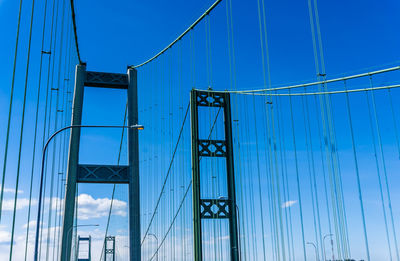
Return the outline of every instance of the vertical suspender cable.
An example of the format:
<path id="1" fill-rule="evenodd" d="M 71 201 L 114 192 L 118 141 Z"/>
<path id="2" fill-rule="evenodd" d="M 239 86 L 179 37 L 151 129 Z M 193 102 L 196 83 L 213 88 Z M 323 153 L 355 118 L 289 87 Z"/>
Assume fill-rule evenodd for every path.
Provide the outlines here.
<path id="1" fill-rule="evenodd" d="M 227 0 L 226 5 L 228 41 L 229 64 L 230 66 L 230 83 L 234 90 L 237 90 L 236 65 L 234 34 L 232 0 Z M 241 204 L 242 208 L 245 208 L 246 204 L 244 204 L 244 197 L 243 186 L 241 157 L 242 157 L 240 139 L 240 130 L 238 120 L 236 120 L 236 124 L 234 124 L 234 129 L 236 133 L 237 153 L 238 163 L 238 167 L 236 168 L 236 172 L 239 177 L 240 199 Z M 238 207 L 238 214 L 239 232 L 239 256 L 241 261 L 244 256 L 244 260 L 246 260 L 246 254 L 242 255 L 242 249 L 245 254 L 246 252 L 246 241 L 248 242 L 247 238 L 245 235 L 246 233 L 245 220 L 247 216 L 244 214 L 240 218 L 240 210 Z M 234 114 L 239 119 L 238 99 L 236 95 L 234 100 L 233 98 L 234 108 Z M 241 221 L 243 223 L 240 225 Z"/>
<path id="2" fill-rule="evenodd" d="M 64 103 L 64 126 L 68 126 L 68 122 L 71 117 L 72 106 L 70 105 L 72 102 L 69 98 L 72 93 L 71 88 L 72 83 L 73 75 L 72 75 L 74 67 L 72 65 L 73 61 L 72 44 L 72 32 L 70 27 L 69 32 L 70 38 L 69 36 L 68 47 L 69 54 L 66 56 L 68 59 L 67 65 L 64 74 L 66 85 L 65 89 L 66 95 Z M 64 139 L 62 147 L 63 147 L 62 152 L 62 164 L 61 171 L 62 169 L 60 188 L 60 193 L 61 197 L 59 205 L 59 209 L 60 213 L 58 218 L 58 222 L 59 226 L 57 239 L 58 241 L 56 255 L 58 258 L 60 254 L 61 242 L 60 238 L 61 236 L 61 229 L 62 218 L 64 214 L 63 212 L 65 204 L 64 200 L 62 200 L 65 193 L 66 170 L 65 166 L 66 166 L 68 158 L 68 144 L 69 132 L 64 132 Z"/>
<path id="3" fill-rule="evenodd" d="M 276 188 L 278 200 L 279 229 L 276 232 L 280 231 L 280 242 L 282 250 L 282 257 L 285 261 L 286 257 L 285 248 L 284 240 L 285 242 L 283 227 L 282 211 L 281 204 L 282 204 L 280 187 L 277 153 L 276 132 L 274 115 L 273 106 L 270 106 L 270 103 L 266 97 L 265 102 L 265 107 L 267 114 L 267 126 L 269 130 L 269 117 L 270 119 L 270 128 L 273 144 L 273 150 L 274 162 L 276 181 Z M 271 88 L 271 71 L 269 49 L 268 43 L 267 24 L 266 19 L 265 4 L 264 0 L 261 0 L 261 6 L 263 21 L 261 24 L 260 5 L 258 1 L 260 34 L 260 38 L 262 51 L 263 73 L 264 85 L 267 85 L 267 75 L 268 77 L 268 84 Z M 266 63 L 265 65 L 264 56 L 263 45 L 265 45 L 265 57 Z M 269 96 L 267 91 L 266 96 Z M 264 34 L 262 34 L 262 29 Z"/>
<path id="4" fill-rule="evenodd" d="M 391 90 L 389 87 L 388 92 L 388 93 L 390 104 L 392 116 L 393 124 L 395 135 L 396 142 L 398 151 L 399 158 L 400 160 L 400 144 L 398 130 L 396 117 L 394 108 L 393 103 L 392 95 Z"/>
<path id="5" fill-rule="evenodd" d="M 371 94 L 372 102 L 375 121 L 375 124 L 378 138 L 378 142 L 380 150 L 381 158 L 382 159 L 384 176 L 387 195 L 389 211 L 392 225 L 392 229 L 395 246 L 396 256 L 397 261 L 399 261 L 400 260 L 398 247 L 397 241 L 397 237 L 394 222 L 393 214 L 389 184 L 387 173 L 386 162 L 382 143 L 382 139 L 379 124 L 375 100 L 374 92 L 372 89 Z M 370 84 L 372 88 L 372 76 L 370 76 Z"/>
<path id="6" fill-rule="evenodd" d="M 232 0 L 227 0 L 226 3 L 227 30 L 228 36 L 228 55 L 229 59 L 230 79 L 230 83 L 231 89 L 237 90 L 236 79 L 235 56 L 234 33 L 233 24 Z M 240 201 L 239 205 L 243 208 L 245 207 L 244 200 L 243 186 L 241 161 L 240 140 L 240 136 L 238 124 L 238 118 L 234 126 L 234 131 L 237 133 L 234 136 L 234 144 L 236 140 L 237 146 L 237 157 L 239 160 L 234 162 L 238 162 L 235 173 L 236 172 L 239 178 L 239 195 L 240 193 L 239 201 Z M 246 251 L 246 245 L 247 237 L 245 236 L 246 232 L 245 221 L 245 216 L 244 212 L 240 218 L 240 210 L 238 207 L 238 218 L 239 228 L 241 227 L 243 229 L 239 229 L 239 248 L 240 260 L 243 260 L 242 250 L 244 254 Z M 239 117 L 238 102 L 237 96 L 233 99 L 234 109 L 234 114 L 237 118 Z M 246 254 L 244 255 L 244 260 L 246 260 Z"/>
<path id="7" fill-rule="evenodd" d="M 364 207 L 362 195 L 361 184 L 359 172 L 359 168 L 358 164 L 356 148 L 352 121 L 350 105 L 349 100 L 348 93 L 346 93 L 346 101 L 349 123 L 351 137 L 352 143 L 353 154 L 355 167 L 357 180 L 358 195 L 359 197 L 360 205 L 362 217 L 363 226 L 364 238 L 367 255 L 367 259 L 370 260 L 369 246 L 368 241 L 367 231 L 366 224 Z M 346 82 L 343 83 L 346 84 Z"/>
<path id="8" fill-rule="evenodd" d="M 285 136 L 284 123 L 282 116 L 282 107 L 280 102 L 278 102 L 278 99 L 275 99 L 275 104 L 277 104 L 278 128 L 281 137 L 280 142 L 281 160 L 283 176 L 283 184 L 284 200 L 285 202 L 290 200 L 289 188 L 288 173 L 287 161 Z M 293 237 L 293 231 L 292 218 L 291 207 L 287 207 L 285 210 L 286 228 L 287 232 L 287 236 L 289 260 L 295 260 L 295 255 Z M 279 122 L 282 122 L 282 125 L 280 126 Z"/>
<path id="9" fill-rule="evenodd" d="M 322 73 L 324 78 L 326 78 L 326 73 L 324 55 L 321 32 L 320 24 L 319 19 L 319 15 L 317 3 L 317 0 L 314 0 L 314 10 L 316 21 L 316 26 L 319 45 L 319 49 L 321 64 Z M 338 166 L 339 177 L 341 196 L 343 199 L 343 206 L 342 206 L 344 222 L 344 234 L 345 244 L 347 252 L 347 254 L 349 257 L 351 256 L 349 239 L 348 235 L 347 218 L 346 210 L 345 206 L 341 175 L 340 166 Z M 332 113 L 330 112 L 331 104 L 330 105 L 331 100 L 329 95 L 328 94 L 329 101 L 328 106 L 327 106 L 329 114 L 328 115 L 328 119 L 330 118 Z M 336 141 L 336 135 L 333 121 L 331 119 L 330 122 L 332 122 L 332 127 L 335 139 Z M 335 154 L 337 158 L 338 165 L 339 165 L 340 160 L 339 162 L 337 151 Z M 326 84 L 324 84 L 325 87 L 325 91 L 327 91 Z"/>
<path id="10" fill-rule="evenodd" d="M 106 228 L 103 244 L 102 250 L 99 261 L 101 261 L 101 260 L 103 256 L 103 253 L 105 257 L 105 238 L 107 237 L 110 221 L 112 210 L 114 200 L 115 196 L 116 186 L 114 183 L 113 187 L 110 206 L 108 213 Z M 120 163 L 122 148 L 124 138 L 125 128 L 122 128 L 120 143 L 118 156 L 117 161 L 117 165 L 121 164 Z M 128 102 L 125 107 L 124 118 L 122 127 L 123 126 L 125 126 L 127 119 Z"/>
<path id="11" fill-rule="evenodd" d="M 12 259 L 14 240 L 15 225 L 17 205 L 18 193 L 20 173 L 21 161 L 22 150 L 23 138 L 24 125 L 25 121 L 26 103 L 27 94 L 28 86 L 29 70 L 30 62 L 31 46 L 32 34 L 34 14 L 35 4 L 35 0 L 32 1 L 32 6 L 30 24 L 29 38 L 28 45 L 27 62 L 25 76 L 25 80 L 23 104 L 22 112 L 21 125 L 19 141 L 19 148 L 17 168 L 16 181 L 14 199 L 14 204 L 12 220 L 11 238 L 9 260 L 11 261 Z"/>
<path id="12" fill-rule="evenodd" d="M 312 179 L 313 183 L 314 184 L 310 185 L 314 187 L 315 195 L 315 204 L 317 216 L 318 223 L 319 237 L 319 244 L 321 249 L 323 249 L 322 243 L 323 243 L 320 214 L 319 199 L 317 187 L 316 175 L 315 166 L 314 154 L 313 149 L 312 136 L 311 132 L 309 110 L 308 99 L 309 98 L 305 97 L 305 104 L 307 119 L 308 129 L 309 143 L 311 147 L 310 152 L 311 159 L 312 163 Z M 320 251 L 323 253 L 323 250 Z"/>
<path id="13" fill-rule="evenodd" d="M 57 74 L 56 91 L 55 113 L 54 126 L 54 130 L 57 130 L 58 122 L 58 108 L 59 104 L 60 82 L 61 67 L 62 63 L 63 49 L 64 23 L 65 13 L 65 0 L 62 0 L 62 14 L 61 23 L 60 42 L 60 46 L 59 51 L 60 49 L 59 57 Z M 52 166 L 50 174 L 51 175 L 50 194 L 49 212 L 48 221 L 47 241 L 46 252 L 46 261 L 49 259 L 49 253 L 50 241 L 51 237 L 50 235 L 50 231 L 52 220 L 53 205 L 54 181 L 55 175 L 58 179 L 58 173 L 56 176 L 54 172 L 55 168 L 55 164 L 57 143 L 57 138 L 55 138 L 55 142 L 53 143 L 53 147 Z M 53 86 L 54 69 L 55 63 L 55 58 L 53 61 L 52 85 Z M 50 110 L 49 119 L 49 125 L 50 123 L 50 118 L 51 112 Z M 57 42 L 55 40 L 55 48 Z M 56 24 L 57 27 L 57 21 Z M 51 101 L 50 104 L 51 107 Z M 56 52 L 56 47 L 55 50 Z"/>
<path id="14" fill-rule="evenodd" d="M 312 145 L 312 138 L 310 128 L 311 128 L 309 120 L 308 103 L 306 103 L 304 95 L 301 99 L 303 111 L 303 117 L 305 137 L 308 170 L 309 174 L 310 189 L 311 195 L 311 201 L 313 216 L 313 221 L 315 241 L 316 242 L 315 246 L 317 250 L 316 253 L 317 258 L 319 261 L 319 249 L 321 245 L 319 240 L 321 236 L 320 230 L 318 230 L 318 222 L 317 217 L 316 206 L 318 203 L 318 198 L 316 195 L 317 191 L 314 190 L 313 181 L 313 176 L 315 176 L 315 169 L 313 156 Z"/>
<path id="15" fill-rule="evenodd" d="M 325 165 L 324 155 L 323 148 L 323 143 L 322 139 L 320 121 L 316 113 L 317 129 L 319 144 L 319 148 L 321 161 L 321 165 L 323 177 L 324 188 L 325 200 L 327 215 L 329 234 L 332 234 L 332 229 L 330 211 L 327 183 Z M 319 111 L 318 102 L 317 96 L 314 96 L 315 111 L 317 112 Z M 333 244 L 332 247 L 332 260 L 334 260 L 334 253 Z M 325 249 L 323 245 L 323 251 L 324 257 L 326 256 Z"/>
<path id="16" fill-rule="evenodd" d="M 43 25 L 42 31 L 41 50 L 38 78 L 38 85 L 36 105 L 35 122 L 34 135 L 34 139 L 32 153 L 31 175 L 30 184 L 29 195 L 29 199 L 27 219 L 27 223 L 26 236 L 25 247 L 24 260 L 27 261 L 27 251 L 29 238 L 30 222 L 31 206 L 32 200 L 32 196 L 33 182 L 35 162 L 36 150 L 37 137 L 38 121 L 38 117 L 40 105 L 41 78 L 42 78 L 43 57 L 44 53 L 43 52 L 45 36 L 46 23 L 47 13 L 47 0 L 45 0 L 44 6 Z"/>
<path id="17" fill-rule="evenodd" d="M 259 201 L 260 213 L 261 233 L 262 240 L 263 258 L 264 261 L 266 260 L 265 235 L 264 224 L 264 214 L 262 202 L 261 182 L 260 163 L 259 153 L 258 134 L 257 129 L 256 112 L 255 97 L 253 94 L 253 103 L 254 123 L 254 131 L 255 137 L 254 137 L 256 145 L 256 166 L 257 170 L 258 186 Z"/>
<path id="18" fill-rule="evenodd" d="M 55 237 L 60 234 L 59 232 L 61 228 L 57 221 L 60 221 L 61 225 L 61 215 L 56 215 L 61 209 L 61 200 L 59 200 L 61 191 L 60 186 L 61 180 L 63 176 L 64 170 L 64 160 L 65 158 L 64 149 L 67 137 L 64 132 L 61 137 L 62 137 L 60 142 L 58 156 L 57 172 L 56 199 L 56 206 L 54 218 L 54 234 L 52 254 L 52 260 L 55 260 L 55 252 L 59 245 L 60 240 Z M 69 40 L 70 34 L 68 29 L 67 34 L 65 48 L 65 56 L 64 63 L 63 78 L 60 83 L 61 67 L 61 60 L 60 58 L 59 76 L 58 82 L 59 86 L 62 86 L 62 100 L 61 109 L 56 108 L 57 113 L 62 113 L 60 123 L 60 127 L 64 127 L 64 114 L 66 117 L 66 109 L 64 108 L 66 103 L 65 99 L 66 93 L 68 88 L 67 87 L 65 75 L 69 68 L 68 59 L 70 55 L 70 49 Z M 67 23 L 67 29 L 69 24 L 69 19 Z"/>
<path id="19" fill-rule="evenodd" d="M 249 240 L 251 244 L 252 250 L 252 256 L 257 259 L 258 257 L 258 246 L 256 242 L 257 232 L 255 217 L 255 215 L 251 215 L 248 219 L 251 231 L 251 237 L 249 237 Z M 244 129 L 243 139 L 245 139 L 245 142 L 249 142 L 251 136 L 249 130 L 249 125 L 251 124 L 247 124 L 250 122 L 248 114 L 248 110 L 247 101 L 248 100 L 244 99 L 244 122 L 246 123 Z M 249 182 L 246 182 L 249 188 L 248 191 L 249 209 L 255 209 L 254 200 L 254 194 L 251 192 L 255 189 L 253 189 L 253 183 Z M 247 162 L 246 166 L 247 168 L 247 174 L 248 176 L 251 172 L 251 168 L 249 162 L 252 162 L 252 154 L 251 154 L 249 146 L 246 146 L 245 162 Z"/>
<path id="20" fill-rule="evenodd" d="M 305 242 L 304 228 L 303 213 L 302 200 L 301 196 L 300 183 L 299 170 L 297 154 L 297 150 L 295 132 L 294 127 L 295 129 L 293 112 L 292 99 L 290 95 L 289 97 L 291 120 L 291 127 L 292 131 L 293 145 L 295 161 L 296 178 L 297 182 L 297 190 L 299 203 L 300 211 L 301 230 L 302 236 L 302 240 L 303 250 L 304 260 L 307 261 Z M 290 94 L 290 90 L 289 88 L 289 92 Z"/>
<path id="21" fill-rule="evenodd" d="M 261 8 L 265 7 L 261 5 L 260 0 L 258 0 L 257 3 L 257 9 L 259 26 L 260 44 L 262 60 L 263 74 L 264 85 L 268 84 L 267 83 L 265 72 L 266 68 L 264 54 L 264 45 L 263 40 L 264 42 L 263 34 L 263 30 L 262 15 Z M 263 249 L 264 261 L 266 257 L 265 252 L 265 247 L 264 236 L 263 239 Z M 278 255 L 278 259 L 280 253 L 278 247 L 273 253 Z M 271 206 L 274 204 L 271 204 L 270 209 L 273 210 L 271 213 L 275 213 L 275 208 Z M 270 169 L 272 165 L 272 162 L 270 162 Z M 275 236 L 277 236 L 277 233 L 274 233 Z M 266 118 L 268 118 L 268 115 L 266 115 Z M 269 69 L 268 67 L 268 71 L 269 73 Z M 272 175 L 272 171 L 271 174 L 269 175 Z M 270 142 L 267 143 L 270 144 Z M 272 182 L 267 182 L 270 183 Z"/>
<path id="22" fill-rule="evenodd" d="M 0 220 L 1 222 L 2 214 L 3 201 L 4 191 L 4 186 L 6 173 L 8 154 L 9 139 L 10 131 L 10 127 L 12 111 L 13 102 L 14 94 L 15 79 L 18 49 L 19 42 L 20 28 L 22 9 L 22 0 L 20 0 L 19 7 L 19 11 L 17 29 L 16 40 L 14 57 L 13 68 L 12 78 L 11 89 L 9 105 L 9 111 L 7 125 L 7 130 L 5 146 L 4 158 L 3 165 L 0 196 Z"/>
<path id="23" fill-rule="evenodd" d="M 383 193 L 383 188 L 382 184 L 381 171 L 379 165 L 377 150 L 374 132 L 374 130 L 371 111 L 369 98 L 368 96 L 368 92 L 365 92 L 365 94 L 368 106 L 368 110 L 369 122 L 371 133 L 371 137 L 373 146 L 374 156 L 377 174 L 379 187 L 380 191 L 381 202 L 382 206 L 382 210 L 384 218 L 386 234 L 388 246 L 389 256 L 390 256 L 390 260 L 394 260 L 392 258 L 392 253 L 389 234 L 388 225 L 385 206 L 385 199 Z"/>
<path id="24" fill-rule="evenodd" d="M 325 146 L 328 162 L 330 161 L 332 169 L 333 181 L 335 194 L 336 196 L 332 198 L 332 204 L 336 204 L 336 211 L 333 211 L 334 215 L 336 233 L 335 234 L 339 249 L 342 249 L 342 254 L 345 258 L 347 254 L 344 233 L 343 219 L 342 215 L 343 211 L 339 196 L 343 194 L 340 193 L 340 186 L 338 183 L 338 171 L 336 161 L 336 153 L 333 134 L 330 107 L 330 98 L 325 95 L 324 100 L 321 95 L 319 97 L 321 109 L 321 115 L 324 128 Z M 314 11 L 316 18 L 317 36 L 318 34 L 319 58 L 318 55 L 318 51 L 312 6 L 312 1 L 308 0 L 308 7 L 314 54 L 315 66 L 318 80 L 321 76 L 325 78 L 325 64 L 323 55 L 321 34 L 320 29 L 318 12 L 316 4 L 316 0 L 314 0 Z M 328 137 L 331 144 L 330 151 L 329 150 Z M 328 123 L 328 130 L 326 130 L 326 119 Z M 321 62 L 321 70 L 320 68 L 319 59 Z M 339 225 L 339 232 L 337 229 L 337 225 Z M 326 91 L 326 85 L 323 85 L 325 89 Z M 318 86 L 319 90 L 322 86 Z M 330 157 L 327 156 L 329 152 Z"/>
<path id="25" fill-rule="evenodd" d="M 51 55 L 49 55 L 47 72 L 46 91 L 45 106 L 45 110 L 43 126 L 42 144 L 42 148 L 43 150 L 45 144 L 47 135 L 46 136 L 47 127 L 47 123 L 48 103 L 49 99 L 48 98 L 50 90 L 49 88 L 51 63 L 54 59 L 52 58 L 55 54 L 55 50 L 53 49 L 52 48 L 53 44 L 54 32 L 54 20 L 55 14 L 57 15 L 55 12 L 56 0 L 53 0 L 52 9 L 51 27 L 49 47 L 49 51 L 47 52 Z M 40 261 L 41 254 L 43 227 L 44 221 L 43 223 L 44 217 L 44 215 L 42 215 L 40 227 L 40 231 L 39 252 L 39 259 Z M 46 157 L 45 162 L 46 160 L 45 167 L 45 173 L 44 184 L 43 188 L 44 188 L 43 192 L 44 196 L 46 191 L 47 171 L 47 152 L 45 156 Z M 45 211 L 44 210 L 45 207 L 43 203 L 43 207 L 41 211 Z"/>

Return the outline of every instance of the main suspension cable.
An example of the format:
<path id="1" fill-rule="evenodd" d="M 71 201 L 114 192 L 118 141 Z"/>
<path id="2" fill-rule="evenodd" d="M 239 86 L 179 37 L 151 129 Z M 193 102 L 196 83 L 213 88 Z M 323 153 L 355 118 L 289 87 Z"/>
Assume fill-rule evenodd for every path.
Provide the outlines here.
<path id="1" fill-rule="evenodd" d="M 255 93 L 259 92 L 261 93 L 269 91 L 277 91 L 282 90 L 293 89 L 302 87 L 317 86 L 322 84 L 326 84 L 336 82 L 354 79 L 370 76 L 384 73 L 389 72 L 397 71 L 400 70 L 400 66 L 395 66 L 389 68 L 373 71 L 359 74 L 351 75 L 343 77 L 335 78 L 331 79 L 305 83 L 285 86 L 270 88 L 255 89 L 245 90 L 233 90 L 219 91 L 217 92 L 239 93 L 237 94 L 244 93 Z M 210 90 L 208 91 L 212 92 L 214 91 Z"/>
<path id="2" fill-rule="evenodd" d="M 71 12 L 72 19 L 74 32 L 75 45 L 78 59 L 79 63 L 82 64 L 81 56 L 80 55 L 80 51 L 78 43 L 77 29 L 76 22 L 75 8 L 74 4 L 74 0 L 70 0 Z"/>
<path id="3" fill-rule="evenodd" d="M 164 53 L 170 48 L 173 46 L 180 40 L 190 31 L 212 11 L 222 0 L 217 0 L 192 24 L 180 35 L 172 42 L 158 53 L 146 61 L 140 64 L 135 66 L 131 66 L 131 68 L 138 68 L 143 66 L 149 63 L 157 58 Z M 73 2 L 72 0 L 70 1 Z"/>
<path id="4" fill-rule="evenodd" d="M 377 90 L 383 90 L 387 89 L 387 90 L 399 88 L 400 84 L 395 84 L 393 85 L 389 85 L 373 87 L 361 88 L 353 89 L 349 89 L 333 91 L 322 91 L 312 92 L 290 93 L 256 93 L 252 92 L 232 91 L 221 91 L 227 93 L 231 93 L 243 95 L 269 96 L 305 96 L 312 95 L 310 96 L 316 95 L 337 94 L 350 93 L 361 92 Z M 202 90 L 200 91 L 215 92 L 212 90 Z M 276 89 L 271 89 L 272 91 L 276 91 Z M 345 81 L 347 80 L 342 80 Z"/>

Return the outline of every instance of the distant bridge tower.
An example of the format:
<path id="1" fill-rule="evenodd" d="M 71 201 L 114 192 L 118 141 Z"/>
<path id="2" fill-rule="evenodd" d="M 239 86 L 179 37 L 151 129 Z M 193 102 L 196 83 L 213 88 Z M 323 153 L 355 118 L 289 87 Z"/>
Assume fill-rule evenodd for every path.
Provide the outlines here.
<path id="1" fill-rule="evenodd" d="M 192 157 L 193 220 L 194 232 L 194 261 L 203 261 L 202 242 L 202 219 L 229 219 L 230 257 L 232 261 L 238 261 L 240 248 L 238 241 L 238 229 L 236 205 L 234 171 L 231 114 L 230 96 L 229 93 L 200 91 L 192 90 L 190 99 L 191 113 Z M 225 158 L 227 183 L 227 197 L 215 199 L 206 199 L 201 197 L 201 182 L 200 157 L 214 157 Z M 199 137 L 199 125 L 198 116 L 199 112 L 198 107 L 207 107 L 211 108 L 222 109 L 224 118 L 224 136 L 219 139 L 210 139 L 207 137 Z"/>
<path id="2" fill-rule="evenodd" d="M 77 261 L 91 261 L 91 236 L 85 237 L 78 236 L 77 249 L 76 251 Z M 79 258 L 80 248 L 81 242 L 85 242 L 86 240 L 88 243 L 88 249 L 87 258 Z"/>
<path id="3" fill-rule="evenodd" d="M 105 248 L 105 253 L 104 257 L 105 257 L 104 261 L 115 261 L 115 236 L 107 236 L 105 239 L 105 244 L 104 242 Z"/>
<path id="4" fill-rule="evenodd" d="M 139 170 L 138 139 L 138 129 L 128 129 L 128 166 L 88 165 L 79 164 L 79 148 L 81 128 L 72 128 L 69 146 L 69 151 L 67 175 L 67 189 L 66 187 L 62 241 L 62 245 L 60 261 L 70 261 L 71 253 L 71 243 L 72 237 L 68 235 L 68 231 L 73 227 L 75 209 L 76 183 L 82 183 L 129 184 L 129 241 L 130 261 L 141 261 L 140 236 L 140 215 Z M 84 91 L 84 86 L 117 89 L 127 89 L 128 111 L 128 126 L 136 125 L 138 121 L 137 82 L 137 70 L 129 68 L 127 74 L 103 73 L 86 71 L 86 64 L 80 64 L 76 66 L 75 84 L 72 114 L 72 125 L 81 126 Z"/>

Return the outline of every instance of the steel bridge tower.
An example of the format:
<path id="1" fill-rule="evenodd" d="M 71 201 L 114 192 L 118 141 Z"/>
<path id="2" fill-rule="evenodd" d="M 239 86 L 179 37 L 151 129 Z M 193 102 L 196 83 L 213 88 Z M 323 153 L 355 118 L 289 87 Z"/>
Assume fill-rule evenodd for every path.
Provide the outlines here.
<path id="1" fill-rule="evenodd" d="M 194 261 L 203 261 L 202 242 L 202 219 L 229 219 L 230 255 L 232 261 L 239 261 L 239 255 L 240 247 L 238 243 L 238 228 L 236 207 L 235 186 L 234 173 L 233 150 L 231 115 L 230 98 L 229 93 L 192 90 L 190 99 L 191 113 L 191 127 L 192 159 L 192 171 L 193 209 L 194 243 Z M 210 199 L 205 199 L 201 197 L 200 157 L 218 157 L 225 158 L 226 165 L 227 189 L 228 198 Z M 199 112 L 198 107 L 218 108 L 224 111 L 224 134 L 225 138 L 216 140 L 210 139 L 201 139 L 199 136 L 199 125 L 198 116 Z"/>
<path id="2" fill-rule="evenodd" d="M 104 257 L 104 261 L 115 261 L 115 236 L 107 236 L 106 238 L 105 236 L 105 240 L 104 244 L 105 248 Z M 110 245 L 111 243 L 111 247 Z"/>
<path id="3" fill-rule="evenodd" d="M 79 164 L 79 148 L 81 128 L 72 128 L 69 145 L 69 151 L 67 175 L 67 185 L 65 199 L 61 254 L 60 261 L 70 261 L 71 253 L 71 244 L 72 238 L 68 232 L 73 226 L 74 215 L 75 211 L 76 189 L 77 183 L 129 184 L 129 233 L 130 261 L 141 261 L 140 236 L 140 215 L 139 170 L 138 129 L 128 128 L 128 166 L 92 165 L 85 165 Z M 76 66 L 75 84 L 72 113 L 72 125 L 81 126 L 82 116 L 82 111 L 85 86 L 116 89 L 123 89 L 127 90 L 128 105 L 128 126 L 136 125 L 138 121 L 137 78 L 137 71 L 132 68 L 128 68 L 127 74 L 106 73 L 86 71 L 86 64 L 80 64 Z"/>
<path id="4" fill-rule="evenodd" d="M 91 236 L 85 237 L 78 236 L 78 238 L 76 254 L 77 258 L 76 256 L 77 261 L 91 261 Z M 81 242 L 85 242 L 86 240 L 88 243 L 88 254 L 87 258 L 79 258 L 79 254 L 80 244 Z"/>

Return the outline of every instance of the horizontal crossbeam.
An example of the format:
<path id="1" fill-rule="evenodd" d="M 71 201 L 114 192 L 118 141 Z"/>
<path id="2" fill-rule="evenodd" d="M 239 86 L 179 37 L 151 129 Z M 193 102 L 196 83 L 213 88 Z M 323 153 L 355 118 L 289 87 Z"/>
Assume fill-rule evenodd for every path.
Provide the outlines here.
<path id="1" fill-rule="evenodd" d="M 201 212 L 201 218 L 204 219 L 223 219 L 230 218 L 230 214 L 229 205 L 230 200 L 226 199 L 202 199 L 200 200 Z"/>
<path id="2" fill-rule="evenodd" d="M 196 99 L 197 106 L 214 107 L 224 107 L 225 105 L 225 94 L 223 93 L 219 93 L 203 91 L 196 91 L 197 96 Z"/>
<path id="3" fill-rule="evenodd" d="M 106 88 L 123 89 L 127 89 L 128 87 L 128 79 L 127 74 L 109 73 L 97 72 L 93 72 L 87 71 L 86 74 L 86 79 L 84 85 L 90 87 L 101 87 Z"/>
<path id="4" fill-rule="evenodd" d="M 198 141 L 199 145 L 199 156 L 212 157 L 226 157 L 226 144 L 225 140 L 201 140 L 201 139 Z"/>
<path id="5" fill-rule="evenodd" d="M 128 166 L 101 165 L 78 165 L 78 174 L 77 183 L 96 183 L 117 184 L 129 184 L 128 175 Z"/>

